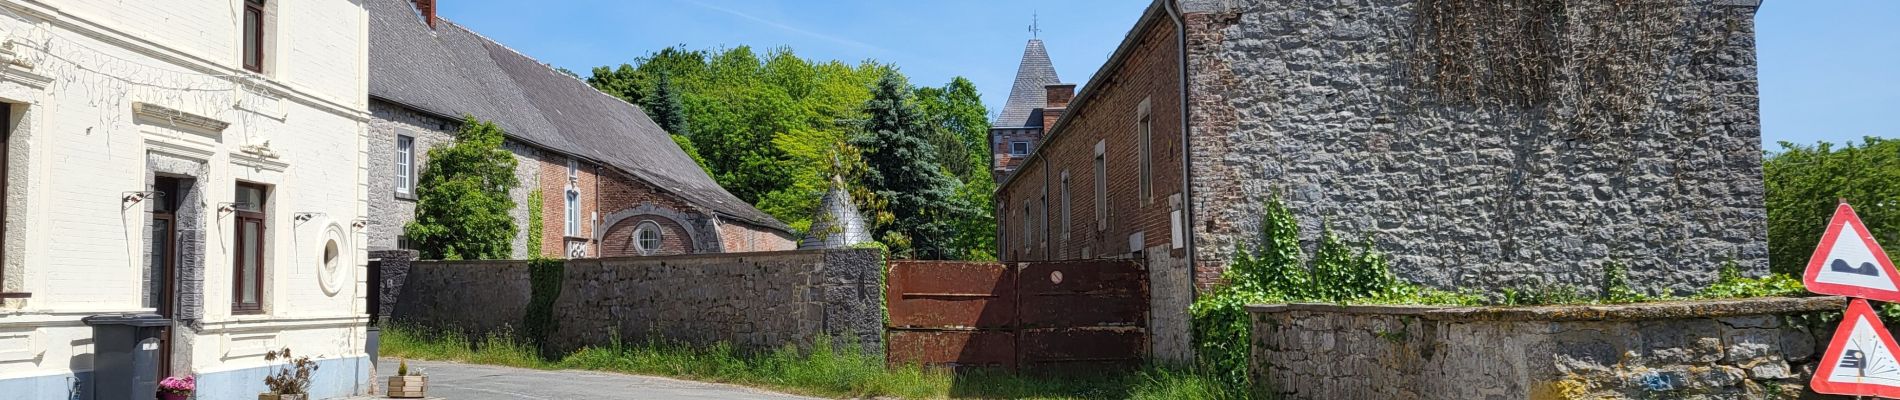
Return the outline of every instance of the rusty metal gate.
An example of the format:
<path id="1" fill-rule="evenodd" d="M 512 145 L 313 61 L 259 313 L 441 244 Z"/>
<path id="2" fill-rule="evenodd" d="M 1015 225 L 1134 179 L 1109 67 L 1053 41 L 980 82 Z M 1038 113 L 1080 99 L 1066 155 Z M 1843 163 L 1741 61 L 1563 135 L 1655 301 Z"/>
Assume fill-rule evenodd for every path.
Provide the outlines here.
<path id="1" fill-rule="evenodd" d="M 962 368 L 976 367 L 1015 370 L 1069 370 L 1138 365 L 1147 353 L 1148 285 L 1145 267 L 1133 259 L 1002 263 L 931 261 L 894 261 L 889 264 L 886 298 L 889 313 L 887 353 L 889 363 Z"/>

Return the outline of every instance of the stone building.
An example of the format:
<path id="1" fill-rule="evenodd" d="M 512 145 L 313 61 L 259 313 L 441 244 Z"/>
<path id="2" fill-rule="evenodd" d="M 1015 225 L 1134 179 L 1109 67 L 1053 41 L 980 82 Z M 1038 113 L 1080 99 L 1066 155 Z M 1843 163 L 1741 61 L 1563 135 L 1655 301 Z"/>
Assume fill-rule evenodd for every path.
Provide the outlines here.
<path id="1" fill-rule="evenodd" d="M 517 157 L 520 186 L 511 192 L 518 207 L 512 215 L 520 228 L 513 245 L 515 259 L 533 256 L 576 258 L 789 250 L 797 244 L 788 226 L 726 192 L 700 168 L 640 108 L 598 91 L 577 79 L 436 15 L 432 0 L 370 0 L 370 160 L 371 250 L 405 248 L 400 232 L 414 216 L 414 183 L 426 162 L 428 148 L 451 142 L 465 115 L 493 122 L 505 131 L 506 147 Z M 542 226 L 530 226 L 530 208 L 538 208 Z"/>
<path id="2" fill-rule="evenodd" d="M 1678 0 L 1619 15 L 1603 1 L 1573 1 L 1540 8 L 1459 9 L 1460 2 L 1370 0 L 1345 2 L 1160 0 L 1150 6 L 1109 59 L 1075 97 L 1046 96 L 1044 110 L 1062 110 L 1027 156 L 1008 159 L 998 192 L 1000 255 L 1008 260 L 1138 257 L 1171 262 L 1181 278 L 1155 278 L 1157 296 L 1170 296 L 1188 276 L 1202 288 L 1215 282 L 1236 246 L 1254 240 L 1261 206 L 1272 195 L 1284 199 L 1298 216 L 1308 251 L 1327 228 L 1351 241 L 1370 239 L 1404 279 L 1442 288 L 1499 288 L 1545 284 L 1596 287 L 1606 263 L 1626 264 L 1639 290 L 1682 293 L 1713 282 L 1720 263 L 1734 259 L 1748 272 L 1766 270 L 1766 239 L 1753 24 L 1757 0 Z"/>
<path id="3" fill-rule="evenodd" d="M 96 315 L 154 314 L 169 322 L 154 345 L 160 376 L 195 376 L 200 399 L 252 399 L 265 390 L 263 379 L 279 362 L 266 361 L 266 351 L 287 348 L 318 363 L 309 389 L 312 399 L 365 394 L 372 368 L 365 351 L 364 235 L 367 123 L 365 10 L 358 2 L 339 0 L 176 0 L 164 2 L 92 0 L 0 0 L 0 172 L 0 381 L 0 399 L 89 399 L 128 394 L 132 387 L 99 370 L 112 362 L 101 351 L 113 346 L 148 348 L 96 334 L 83 318 Z"/>

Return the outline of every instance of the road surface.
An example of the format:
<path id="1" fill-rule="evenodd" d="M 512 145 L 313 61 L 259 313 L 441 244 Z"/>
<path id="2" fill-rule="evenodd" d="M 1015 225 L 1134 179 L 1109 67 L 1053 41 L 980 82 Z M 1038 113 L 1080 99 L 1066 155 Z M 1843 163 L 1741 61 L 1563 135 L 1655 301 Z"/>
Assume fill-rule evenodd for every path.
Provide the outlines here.
<path id="1" fill-rule="evenodd" d="M 737 386 L 645 376 L 570 370 L 550 371 L 481 365 L 410 360 L 408 365 L 412 371 L 419 369 L 428 375 L 428 395 L 432 398 L 463 400 L 649 399 L 664 400 L 729 399 L 736 400 L 809 400 L 814 399 Z M 387 375 L 397 370 L 397 360 L 385 357 L 378 365 L 379 373 Z"/>

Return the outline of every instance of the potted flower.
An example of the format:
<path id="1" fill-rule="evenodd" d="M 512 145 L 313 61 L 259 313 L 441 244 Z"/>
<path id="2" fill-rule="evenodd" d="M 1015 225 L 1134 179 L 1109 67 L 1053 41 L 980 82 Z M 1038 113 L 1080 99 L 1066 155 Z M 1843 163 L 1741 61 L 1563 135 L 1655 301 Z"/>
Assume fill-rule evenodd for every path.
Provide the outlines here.
<path id="1" fill-rule="evenodd" d="M 195 378 L 191 376 L 183 377 L 167 377 L 159 382 L 159 400 L 182 400 L 189 399 L 195 390 Z"/>
<path id="2" fill-rule="evenodd" d="M 389 377 L 386 395 L 391 398 L 419 398 L 426 397 L 427 378 L 419 371 L 410 371 L 405 359 L 400 361 L 396 375 Z"/>
<path id="3" fill-rule="evenodd" d="M 265 383 L 271 392 L 259 394 L 258 400 L 308 400 L 308 392 L 311 376 L 318 368 L 317 364 L 307 356 L 292 358 L 289 348 L 267 352 L 266 361 L 276 361 L 280 359 L 286 362 L 273 373 L 265 377 Z"/>

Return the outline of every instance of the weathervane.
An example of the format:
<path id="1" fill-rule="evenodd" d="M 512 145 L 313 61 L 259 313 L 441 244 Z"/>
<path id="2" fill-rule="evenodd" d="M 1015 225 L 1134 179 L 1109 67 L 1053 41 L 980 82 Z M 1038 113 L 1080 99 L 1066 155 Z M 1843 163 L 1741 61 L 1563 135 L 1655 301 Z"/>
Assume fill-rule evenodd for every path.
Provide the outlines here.
<path id="1" fill-rule="evenodd" d="M 1036 13 L 1032 13 L 1032 23 L 1028 29 L 1031 34 L 1032 32 L 1032 38 L 1039 38 L 1039 34 L 1041 30 L 1039 27 L 1039 17 Z"/>

